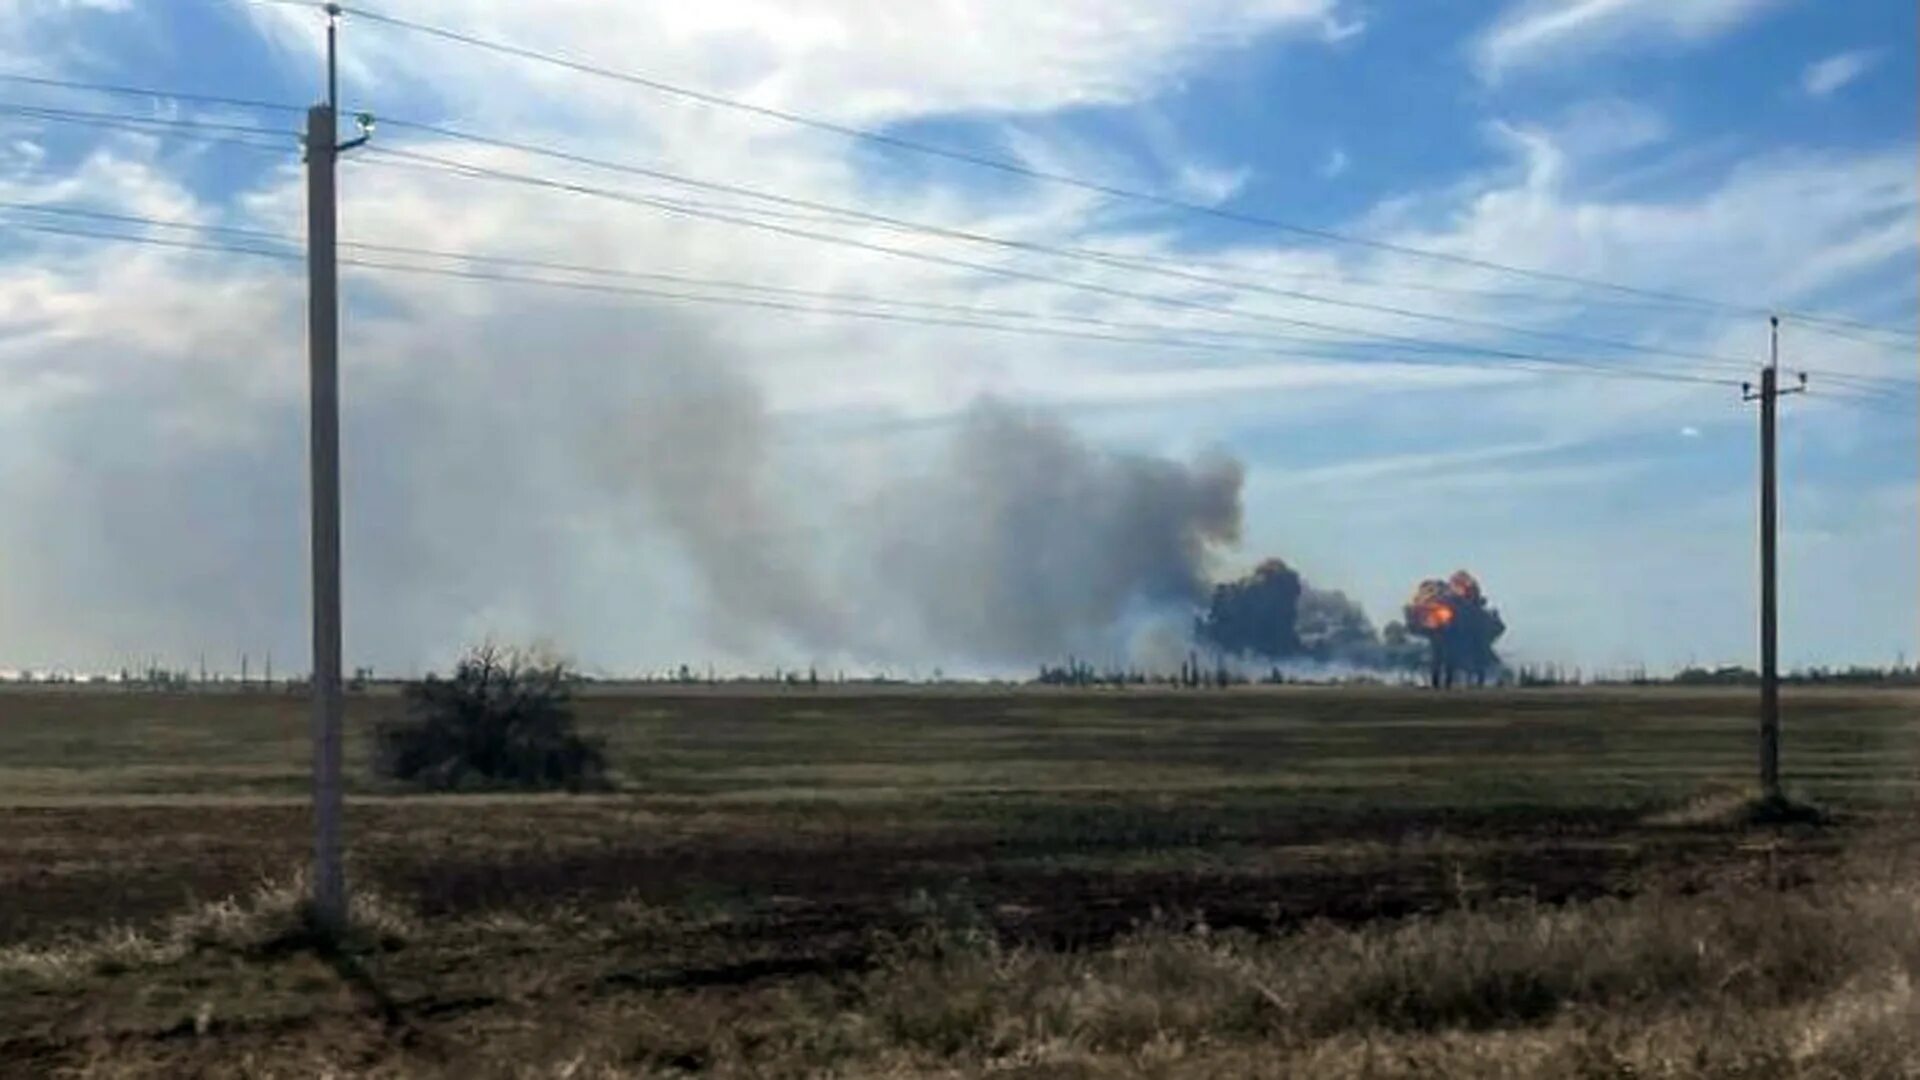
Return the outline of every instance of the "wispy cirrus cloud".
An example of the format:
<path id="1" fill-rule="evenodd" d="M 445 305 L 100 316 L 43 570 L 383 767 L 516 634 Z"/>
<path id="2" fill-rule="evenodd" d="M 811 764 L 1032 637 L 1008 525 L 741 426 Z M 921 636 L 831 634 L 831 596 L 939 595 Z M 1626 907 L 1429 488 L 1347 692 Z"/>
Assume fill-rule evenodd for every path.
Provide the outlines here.
<path id="1" fill-rule="evenodd" d="M 1807 66 L 1801 75 L 1800 86 L 1809 97 L 1822 98 L 1829 96 L 1855 81 L 1872 69 L 1882 56 L 1879 50 L 1863 49 L 1844 52 L 1824 58 Z"/>
<path id="2" fill-rule="evenodd" d="M 1489 81 L 1552 61 L 1563 61 L 1616 49 L 1644 40 L 1685 43 L 1707 40 L 1729 30 L 1775 6 L 1778 0 L 1523 0 L 1501 16 L 1472 43 L 1472 55 L 1480 75 Z"/>
<path id="3" fill-rule="evenodd" d="M 1188 162 L 1179 169 L 1177 179 L 1180 190 L 1189 197 L 1205 204 L 1216 205 L 1227 201 L 1243 189 L 1253 172 L 1245 167 L 1228 169 L 1214 168 Z"/>
<path id="4" fill-rule="evenodd" d="M 727 0 L 665 5 L 604 4 L 598 0 L 547 0 L 539 4 L 503 4 L 472 0 L 423 0 L 406 6 L 409 19 L 462 28 L 485 38 L 631 69 L 762 104 L 861 124 L 974 110 L 1035 115 L 1059 108 L 1127 104 L 1148 96 L 1214 51 L 1282 33 L 1330 43 L 1357 33 L 1364 24 L 1340 20 L 1339 0 L 1194 0 L 1176 5 L 1150 0 L 1062 0 L 1038 5 L 1020 0 L 986 0 L 970 4 L 896 4 L 864 0 L 823 0 L 798 6 L 781 0 Z M 488 89 L 506 76 L 549 90 L 554 77 L 457 50 L 422 45 L 421 38 L 373 32 L 348 18 L 350 73 L 390 90 L 424 67 L 434 76 L 420 85 L 467 103 L 499 104 Z M 290 47 L 311 53 L 317 42 L 312 11 L 266 7 L 253 10 L 259 26 Z M 562 80 L 573 104 L 633 110 L 633 88 Z"/>

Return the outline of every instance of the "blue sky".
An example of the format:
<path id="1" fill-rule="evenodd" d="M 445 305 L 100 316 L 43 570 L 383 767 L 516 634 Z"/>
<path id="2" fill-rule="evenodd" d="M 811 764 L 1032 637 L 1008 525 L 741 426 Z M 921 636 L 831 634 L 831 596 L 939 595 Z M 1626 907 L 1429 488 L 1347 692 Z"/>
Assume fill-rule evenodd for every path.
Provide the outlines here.
<path id="1" fill-rule="evenodd" d="M 1387 620 L 1418 578 L 1470 565 L 1506 613 L 1514 658 L 1616 668 L 1752 659 L 1754 418 L 1734 386 L 1518 371 L 1400 347 L 1413 339 L 1737 382 L 1766 349 L 1759 316 L 1670 305 L 1095 195 L 731 112 L 348 18 L 344 31 L 346 105 L 1022 242 L 1112 250 L 1267 291 L 833 223 L 803 226 L 1016 272 L 1012 277 L 418 170 L 368 154 L 343 169 L 343 234 L 359 240 L 1163 326 L 1168 333 L 1303 336 L 1319 358 L 1009 336 L 350 271 L 347 284 L 349 653 L 387 670 L 429 666 L 478 635 L 547 640 L 605 671 L 711 659 L 730 664 L 943 665 L 936 616 L 893 610 L 861 585 L 873 510 L 935 470 L 946 436 L 982 396 L 1046 410 L 1097 451 L 1191 462 L 1224 452 L 1244 465 L 1242 539 L 1208 549 L 1219 575 L 1277 553 Z M 1791 664 L 1882 662 L 1918 654 L 1913 339 L 1917 287 L 1915 8 L 1899 0 L 1591 0 L 1425 5 L 1320 0 L 1086 1 L 909 8 L 854 2 L 510 5 L 437 0 L 407 6 L 409 17 L 826 120 L 1384 244 L 1897 328 L 1843 336 L 1787 316 L 1786 362 L 1816 369 L 1812 394 L 1784 406 L 1784 655 Z M 0 528 L 0 669 L 260 652 L 302 656 L 302 306 L 296 266 L 5 229 L 0 246 L 0 492 L 18 509 Z M 304 105 L 317 92 L 319 21 L 311 10 L 235 2 L 1 2 L 0 71 Z M 0 200 L 296 234 L 301 179 L 293 146 L 212 146 L 15 114 L 0 115 Z M 292 129 L 299 115 L 7 84 L 5 103 Z M 621 175 L 426 137 L 389 123 L 374 143 L 623 190 L 727 201 Z M 704 402 L 729 393 L 751 439 L 662 448 L 629 425 L 659 401 Z M 642 449 L 695 459 L 752 497 L 716 506 L 679 472 L 622 465 Z M 1126 632 L 1090 626 L 1063 645 L 1120 651 Z M 881 629 L 854 634 L 795 613 L 809 603 Z M 78 224 L 8 209 L 6 223 Z"/>

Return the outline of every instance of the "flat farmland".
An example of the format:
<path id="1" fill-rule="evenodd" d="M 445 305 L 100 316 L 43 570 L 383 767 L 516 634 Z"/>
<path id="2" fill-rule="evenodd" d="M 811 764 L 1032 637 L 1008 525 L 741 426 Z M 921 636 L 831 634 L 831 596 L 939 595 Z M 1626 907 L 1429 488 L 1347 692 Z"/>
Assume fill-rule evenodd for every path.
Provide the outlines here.
<path id="1" fill-rule="evenodd" d="M 1604 1065 L 1622 1031 L 1753 1020 L 1785 1032 L 1777 1010 L 1824 1010 L 1867 975 L 1838 968 L 1859 942 L 1830 941 L 1832 973 L 1772 978 L 1748 1009 L 1739 958 L 1670 976 L 1652 941 L 1679 919 L 1700 950 L 1750 917 L 1844 937 L 1874 925 L 1861 896 L 1903 896 L 1920 776 L 1920 695 L 1903 691 L 1788 688 L 1784 761 L 1792 793 L 1832 812 L 1827 826 L 1756 827 L 1738 816 L 1755 764 L 1752 693 L 1720 690 L 1582 689 L 1456 693 L 1293 687 L 1206 692 L 724 686 L 587 688 L 577 702 L 582 728 L 607 739 L 617 789 L 588 795 L 417 795 L 383 785 L 367 769 L 368 731 L 401 703 L 379 690 L 349 700 L 349 874 L 379 932 L 347 955 L 305 949 L 281 930 L 306 857 L 306 701 L 290 694 L 14 688 L 0 693 L 0 1017 L 0 1064 L 45 1073 L 508 1075 L 975 1075 L 1260 1075 L 1273 1060 L 1326 1075 L 1503 1075 Z M 1452 934 L 1560 973 L 1511 1003 L 1513 973 L 1445 998 L 1445 981 L 1480 977 L 1434 958 Z M 1582 982 L 1569 955 L 1538 956 L 1541 926 L 1559 919 L 1568 943 L 1595 934 L 1646 987 Z M 1919 1064 L 1867 1036 L 1849 1069 Z M 1343 1020 L 1313 1010 L 1346 979 L 1358 987 Z M 1423 962 L 1436 966 L 1428 982 L 1381 990 Z M 1083 1002 L 1068 992 L 1091 977 L 1112 992 Z"/>

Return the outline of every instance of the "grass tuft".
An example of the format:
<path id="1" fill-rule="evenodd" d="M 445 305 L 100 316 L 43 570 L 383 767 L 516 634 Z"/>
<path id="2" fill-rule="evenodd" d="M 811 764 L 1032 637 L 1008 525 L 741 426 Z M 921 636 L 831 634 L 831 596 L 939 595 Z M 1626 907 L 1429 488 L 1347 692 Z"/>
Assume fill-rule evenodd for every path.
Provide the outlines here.
<path id="1" fill-rule="evenodd" d="M 322 943 L 307 914 L 308 880 L 303 872 L 283 878 L 263 880 L 248 894 L 209 901 L 171 916 L 149 931 L 115 925 L 93 937 L 42 946 L 17 946 L 0 949 L 0 975 L 12 974 L 59 983 L 90 975 L 115 975 L 173 965 L 189 955 L 217 953 L 256 959 L 329 944 L 356 950 L 400 948 L 420 929 L 411 914 L 374 891 L 359 890 L 351 898 L 347 935 L 340 943 Z"/>

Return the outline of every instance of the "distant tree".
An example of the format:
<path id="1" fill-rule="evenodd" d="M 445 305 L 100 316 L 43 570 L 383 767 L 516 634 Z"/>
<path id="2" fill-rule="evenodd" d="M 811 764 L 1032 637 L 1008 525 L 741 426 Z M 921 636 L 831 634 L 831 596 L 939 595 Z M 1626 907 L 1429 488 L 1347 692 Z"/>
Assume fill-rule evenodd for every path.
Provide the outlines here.
<path id="1" fill-rule="evenodd" d="M 563 662 L 485 644 L 467 652 L 448 679 L 433 675 L 404 687 L 405 719 L 384 723 L 376 730 L 376 768 L 387 777 L 438 790 L 493 787 L 576 790 L 604 785 L 607 770 L 602 743 L 576 734 L 571 703 L 570 672 Z"/>
<path id="2" fill-rule="evenodd" d="M 1736 665 L 1725 665 L 1711 670 L 1698 667 L 1689 667 L 1676 674 L 1671 681 L 1676 685 L 1756 685 L 1761 681 L 1758 672 Z"/>

